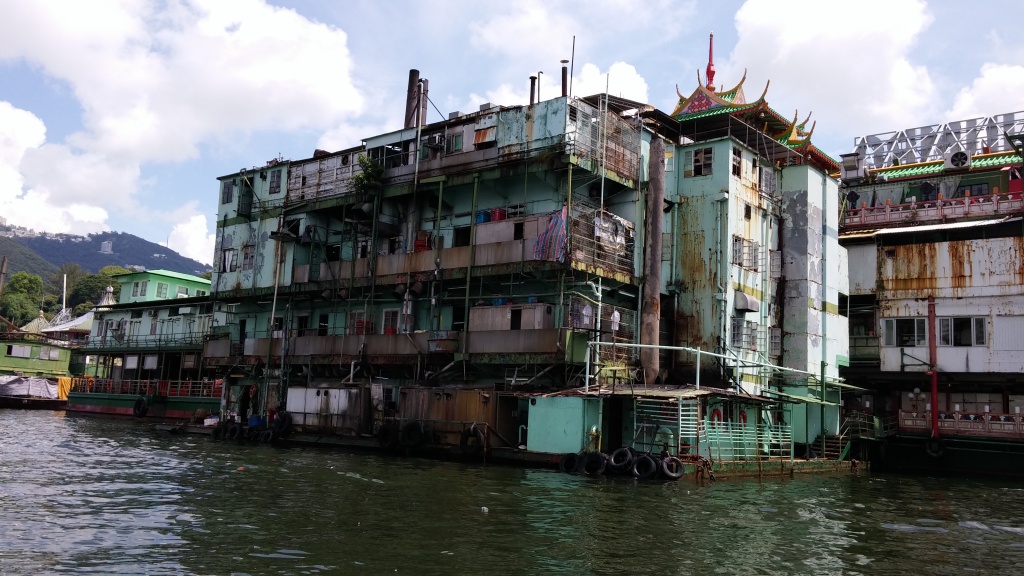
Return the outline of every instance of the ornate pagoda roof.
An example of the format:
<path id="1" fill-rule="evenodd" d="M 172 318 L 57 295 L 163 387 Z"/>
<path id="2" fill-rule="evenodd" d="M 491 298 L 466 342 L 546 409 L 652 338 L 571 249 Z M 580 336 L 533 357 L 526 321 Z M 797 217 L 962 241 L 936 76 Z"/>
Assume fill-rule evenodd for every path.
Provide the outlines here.
<path id="1" fill-rule="evenodd" d="M 738 84 L 728 90 L 716 91 L 714 84 L 713 45 L 713 33 L 709 40 L 709 60 L 705 75 L 706 82 L 701 79 L 700 70 L 697 71 L 698 86 L 689 97 L 684 97 L 677 86 L 678 104 L 670 115 L 683 125 L 716 116 L 731 116 L 755 128 L 787 148 L 805 155 L 810 161 L 830 173 L 839 170 L 839 163 L 809 142 L 817 123 L 807 127 L 811 114 L 800 122 L 799 111 L 795 112 L 791 120 L 771 108 L 764 99 L 771 81 L 766 84 L 760 96 L 750 103 L 746 100 L 743 88 L 746 78 L 746 70 Z M 689 130 L 684 126 L 683 133 L 697 132 L 701 130 Z"/>

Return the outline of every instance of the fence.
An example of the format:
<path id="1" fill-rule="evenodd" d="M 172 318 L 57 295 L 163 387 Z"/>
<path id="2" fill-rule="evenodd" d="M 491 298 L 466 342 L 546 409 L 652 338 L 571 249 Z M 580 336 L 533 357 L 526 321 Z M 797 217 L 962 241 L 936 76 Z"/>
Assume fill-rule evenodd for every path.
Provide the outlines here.
<path id="1" fill-rule="evenodd" d="M 1018 414 L 972 413 L 951 412 L 939 412 L 938 422 L 940 434 L 970 436 L 1000 437 L 1018 439 L 1024 439 L 1024 417 Z M 900 410 L 898 424 L 900 431 L 923 432 L 931 432 L 931 411 L 917 412 L 906 411 Z"/>
<path id="2" fill-rule="evenodd" d="M 112 394 L 146 396 L 154 394 L 171 397 L 192 397 L 215 398 L 222 397 L 222 380 L 211 381 L 207 380 L 194 381 L 190 380 L 177 381 L 165 380 L 124 380 L 89 378 L 72 378 L 71 392 L 85 394 Z"/>

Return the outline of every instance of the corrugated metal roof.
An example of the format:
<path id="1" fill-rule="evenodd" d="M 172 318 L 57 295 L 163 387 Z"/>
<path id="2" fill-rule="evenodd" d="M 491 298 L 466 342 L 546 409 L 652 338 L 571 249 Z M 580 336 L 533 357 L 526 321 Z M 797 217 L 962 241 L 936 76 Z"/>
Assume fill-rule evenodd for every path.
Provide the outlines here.
<path id="1" fill-rule="evenodd" d="M 211 284 L 211 281 L 197 276 L 175 272 L 167 270 L 157 269 L 159 270 L 148 270 L 137 272 L 133 272 L 117 275 L 118 279 L 126 278 L 133 275 L 138 275 L 147 274 L 156 275 L 199 283 Z"/>

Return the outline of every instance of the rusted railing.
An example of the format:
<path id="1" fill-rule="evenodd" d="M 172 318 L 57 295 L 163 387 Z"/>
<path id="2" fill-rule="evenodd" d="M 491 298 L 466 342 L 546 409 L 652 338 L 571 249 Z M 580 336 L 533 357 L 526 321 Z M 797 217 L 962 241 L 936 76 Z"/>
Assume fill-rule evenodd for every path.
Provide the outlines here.
<path id="1" fill-rule="evenodd" d="M 843 229 L 873 227 L 882 227 L 895 224 L 904 224 L 934 222 L 965 217 L 975 217 L 1015 213 L 1024 210 L 1024 199 L 1020 193 L 1003 193 L 983 196 L 917 201 L 894 205 L 888 204 L 882 206 L 850 208 L 845 210 L 842 225 Z"/>
<path id="2" fill-rule="evenodd" d="M 1024 418 L 1018 414 L 944 412 L 940 411 L 938 420 L 940 434 L 971 436 L 1000 437 L 1018 439 L 1024 439 Z M 929 432 L 931 428 L 931 411 L 912 412 L 900 410 L 898 425 L 900 431 L 919 432 Z"/>
<path id="3" fill-rule="evenodd" d="M 72 392 L 86 394 L 92 393 L 99 394 L 115 394 L 148 396 L 153 394 L 170 397 L 190 397 L 219 398 L 222 394 L 222 381 L 196 380 L 121 380 L 106 378 L 78 377 L 72 379 Z"/>

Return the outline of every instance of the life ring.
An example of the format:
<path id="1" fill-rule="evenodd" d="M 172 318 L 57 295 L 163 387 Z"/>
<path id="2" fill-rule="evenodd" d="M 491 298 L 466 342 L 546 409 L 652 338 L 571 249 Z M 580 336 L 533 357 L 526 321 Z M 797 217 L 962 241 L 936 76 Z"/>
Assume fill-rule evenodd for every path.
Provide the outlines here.
<path id="1" fill-rule="evenodd" d="M 669 456 L 662 459 L 660 468 L 663 475 L 667 478 L 673 480 L 677 480 L 683 476 L 685 471 L 685 467 L 682 461 L 678 458 L 674 456 Z"/>
<path id="2" fill-rule="evenodd" d="M 559 462 L 559 470 L 563 472 L 570 473 L 576 472 L 580 461 L 580 456 L 575 453 L 568 453 L 563 455 Z"/>
<path id="3" fill-rule="evenodd" d="M 485 446 L 485 437 L 482 430 L 478 427 L 472 426 L 462 432 L 460 438 L 460 451 L 463 456 L 469 458 L 475 457 L 481 453 Z"/>
<path id="4" fill-rule="evenodd" d="M 643 480 L 650 479 L 659 472 L 659 464 L 651 455 L 646 453 L 638 456 L 634 462 L 632 470 L 633 476 L 639 480 Z"/>
<path id="5" fill-rule="evenodd" d="M 140 418 L 145 417 L 148 411 L 148 399 L 144 396 L 138 396 L 133 405 L 133 416 Z"/>
<path id="6" fill-rule="evenodd" d="M 622 471 L 630 469 L 633 463 L 634 455 L 629 447 L 622 447 L 612 452 L 609 458 L 608 465 L 614 471 Z"/>
<path id="7" fill-rule="evenodd" d="M 927 440 L 925 446 L 926 453 L 933 458 L 938 458 L 942 456 L 944 452 L 944 443 L 939 437 L 932 437 Z"/>
<path id="8" fill-rule="evenodd" d="M 237 440 L 242 434 L 242 427 L 239 423 L 235 423 L 227 428 L 224 437 L 228 440 Z"/>
<path id="9" fill-rule="evenodd" d="M 400 434 L 396 424 L 392 422 L 387 422 L 379 428 L 377 435 L 378 441 L 381 447 L 387 450 L 394 450 L 399 446 L 400 440 Z"/>
<path id="10" fill-rule="evenodd" d="M 410 421 L 402 428 L 401 437 L 401 443 L 411 448 L 416 448 L 423 444 L 425 439 L 425 431 L 421 422 L 417 421 Z"/>
<path id="11" fill-rule="evenodd" d="M 738 420 L 741 425 L 746 426 L 747 422 L 747 418 L 746 411 L 741 410 L 738 414 Z"/>
<path id="12" fill-rule="evenodd" d="M 712 424 L 721 425 L 723 419 L 723 415 L 721 410 L 717 408 L 711 411 L 710 420 Z"/>
<path id="13" fill-rule="evenodd" d="M 579 462 L 579 472 L 592 475 L 603 474 L 607 465 L 608 457 L 604 453 L 595 451 L 583 455 Z"/>

